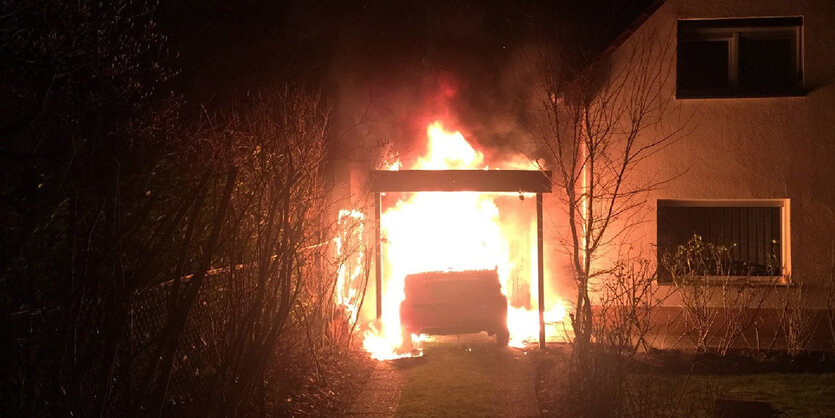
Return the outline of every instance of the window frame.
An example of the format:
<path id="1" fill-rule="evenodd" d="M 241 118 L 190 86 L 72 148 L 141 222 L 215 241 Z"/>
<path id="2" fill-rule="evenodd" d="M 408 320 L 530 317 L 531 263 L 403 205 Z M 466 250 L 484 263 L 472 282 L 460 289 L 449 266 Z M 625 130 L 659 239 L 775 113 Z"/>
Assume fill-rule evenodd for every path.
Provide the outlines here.
<path id="1" fill-rule="evenodd" d="M 679 73 L 678 52 L 676 55 L 676 99 L 706 98 L 784 97 L 804 95 L 803 40 L 804 20 L 802 16 L 788 16 L 768 18 L 761 17 L 747 18 L 695 19 L 678 19 L 677 24 L 677 34 L 676 47 L 677 52 L 682 42 L 691 42 L 726 40 L 728 44 L 728 89 L 682 89 L 678 81 Z M 740 89 L 740 41 L 742 37 L 753 39 L 792 39 L 792 50 L 795 81 L 795 85 L 782 91 L 778 87 L 773 90 L 747 91 Z"/>
<path id="2" fill-rule="evenodd" d="M 718 284 L 737 281 L 753 284 L 760 283 L 764 285 L 791 285 L 786 279 L 791 277 L 791 234 L 790 211 L 790 199 L 786 198 L 778 199 L 656 199 L 656 240 L 660 234 L 658 227 L 658 208 L 663 207 L 746 207 L 750 208 L 761 207 L 780 208 L 780 238 L 781 267 L 782 275 L 778 276 L 717 276 L 709 275 L 700 277 L 710 284 Z M 677 285 L 673 280 L 663 281 L 657 280 L 658 285 L 667 286 Z M 656 241 L 658 250 L 656 258 L 659 271 L 661 268 L 661 258 L 660 247 Z"/>

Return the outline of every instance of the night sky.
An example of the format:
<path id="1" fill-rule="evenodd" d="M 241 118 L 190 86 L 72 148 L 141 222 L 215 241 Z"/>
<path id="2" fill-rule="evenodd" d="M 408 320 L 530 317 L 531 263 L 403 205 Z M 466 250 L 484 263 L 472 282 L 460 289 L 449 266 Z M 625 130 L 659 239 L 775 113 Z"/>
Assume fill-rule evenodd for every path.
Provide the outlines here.
<path id="1" fill-rule="evenodd" d="M 287 80 L 319 83 L 336 102 L 337 131 L 347 131 L 370 147 L 379 139 L 396 142 L 421 136 L 427 124 L 438 117 L 483 144 L 505 146 L 518 141 L 517 121 L 526 105 L 534 47 L 558 48 L 562 64 L 568 73 L 579 68 L 600 51 L 647 7 L 648 1 L 603 0 L 591 3 L 574 1 L 543 2 L 477 1 L 436 2 L 332 1 L 306 1 L 274 2 L 255 0 L 235 2 L 186 0 L 162 5 L 160 13 L 161 28 L 178 54 L 173 64 L 182 71 L 175 80 L 175 89 L 185 95 L 188 103 L 221 107 L 240 94 Z"/>

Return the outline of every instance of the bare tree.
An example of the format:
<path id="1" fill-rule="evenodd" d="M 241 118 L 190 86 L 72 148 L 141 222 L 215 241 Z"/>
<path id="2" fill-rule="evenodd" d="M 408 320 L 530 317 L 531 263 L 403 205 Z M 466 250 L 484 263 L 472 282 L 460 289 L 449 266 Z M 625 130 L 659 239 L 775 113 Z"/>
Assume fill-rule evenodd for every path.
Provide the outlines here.
<path id="1" fill-rule="evenodd" d="M 645 337 L 651 328 L 653 313 L 663 297 L 655 286 L 656 264 L 645 258 L 623 256 L 635 250 L 639 254 L 649 252 L 650 248 L 635 248 L 630 236 L 645 217 L 645 203 L 648 192 L 662 186 L 674 177 L 654 178 L 640 167 L 656 153 L 684 136 L 689 124 L 669 110 L 673 44 L 670 33 L 662 34 L 650 30 L 633 34 L 615 57 L 605 56 L 574 77 L 567 73 L 553 55 L 541 53 L 542 71 L 539 108 L 533 132 L 551 168 L 559 202 L 567 210 L 567 232 L 560 237 L 570 259 L 576 291 L 572 321 L 574 335 L 573 356 L 570 364 L 568 397 L 580 416 L 615 415 L 623 404 L 627 376 L 631 369 L 626 355 L 633 355 L 639 347 L 648 345 Z M 545 51 L 560 51 L 553 44 Z"/>
<path id="2" fill-rule="evenodd" d="M 567 210 L 569 231 L 565 240 L 572 264 L 577 289 L 573 319 L 576 347 L 582 349 L 588 344 L 592 336 L 594 318 L 590 293 L 593 282 L 611 273 L 614 265 L 605 262 L 605 254 L 620 242 L 639 221 L 645 193 L 671 179 L 651 179 L 637 180 L 636 169 L 649 157 L 684 134 L 684 124 L 670 129 L 663 123 L 670 97 L 663 89 L 670 77 L 671 59 L 669 38 L 646 33 L 634 41 L 617 65 L 609 65 L 606 60 L 596 63 L 572 80 L 567 80 L 553 58 L 543 54 L 543 65 L 541 112 L 535 133 L 547 153 L 554 170 L 554 180 L 560 191 L 560 199 Z"/>

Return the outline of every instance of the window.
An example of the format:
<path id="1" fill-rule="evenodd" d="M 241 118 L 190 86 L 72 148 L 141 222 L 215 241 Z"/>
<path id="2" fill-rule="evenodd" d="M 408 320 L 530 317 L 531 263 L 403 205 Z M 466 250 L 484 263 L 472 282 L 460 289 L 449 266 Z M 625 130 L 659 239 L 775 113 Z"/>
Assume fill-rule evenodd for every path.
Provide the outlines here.
<path id="1" fill-rule="evenodd" d="M 801 33 L 803 17 L 781 17 L 774 18 L 719 19 L 705 20 L 682 20 L 678 22 L 677 73 L 677 98 L 782 96 L 800 94 L 802 82 L 802 62 Z"/>
<path id="2" fill-rule="evenodd" d="M 672 276 L 665 262 L 680 246 L 685 246 L 696 234 L 704 242 L 727 248 L 727 259 L 722 267 L 722 273 L 706 271 L 705 276 L 755 276 L 768 277 L 779 276 L 788 260 L 788 201 L 780 199 L 746 201 L 707 201 L 659 200 L 657 208 L 657 234 L 659 269 L 658 280 L 662 283 L 672 282 Z"/>

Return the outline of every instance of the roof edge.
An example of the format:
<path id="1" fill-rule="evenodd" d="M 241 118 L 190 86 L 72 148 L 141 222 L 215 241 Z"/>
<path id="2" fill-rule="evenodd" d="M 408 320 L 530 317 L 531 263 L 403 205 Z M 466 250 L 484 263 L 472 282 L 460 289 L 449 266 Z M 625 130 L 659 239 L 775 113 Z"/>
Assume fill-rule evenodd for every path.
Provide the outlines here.
<path id="1" fill-rule="evenodd" d="M 575 77 L 566 86 L 570 86 L 583 79 L 597 67 L 602 62 L 609 57 L 625 43 L 632 35 L 639 28 L 664 4 L 668 1 L 666 0 L 656 0 L 648 6 L 629 24 L 625 27 L 623 31 L 609 43 L 607 47 L 602 50 L 599 54 L 581 70 L 577 72 Z"/>

